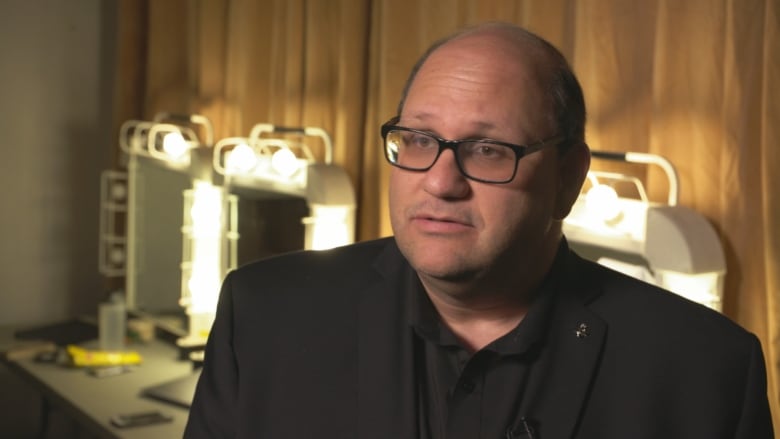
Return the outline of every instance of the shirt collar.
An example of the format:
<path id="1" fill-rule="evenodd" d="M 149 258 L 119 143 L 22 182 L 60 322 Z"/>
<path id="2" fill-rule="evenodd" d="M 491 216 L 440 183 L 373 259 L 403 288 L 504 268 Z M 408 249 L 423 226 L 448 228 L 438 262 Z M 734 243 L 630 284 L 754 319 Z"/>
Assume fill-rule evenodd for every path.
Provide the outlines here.
<path id="1" fill-rule="evenodd" d="M 535 298 L 525 317 L 514 329 L 489 344 L 484 349 L 493 351 L 501 355 L 519 355 L 524 354 L 543 341 L 558 285 L 566 270 L 565 263 L 569 248 L 565 239 L 562 239 L 552 265 L 539 287 L 532 293 Z M 412 270 L 413 276 L 406 277 L 407 286 L 403 290 L 408 294 L 406 303 L 409 308 L 407 312 L 410 317 L 410 323 L 418 336 L 429 342 L 445 347 L 462 347 L 455 336 L 441 321 L 438 314 L 425 291 L 416 273 Z"/>

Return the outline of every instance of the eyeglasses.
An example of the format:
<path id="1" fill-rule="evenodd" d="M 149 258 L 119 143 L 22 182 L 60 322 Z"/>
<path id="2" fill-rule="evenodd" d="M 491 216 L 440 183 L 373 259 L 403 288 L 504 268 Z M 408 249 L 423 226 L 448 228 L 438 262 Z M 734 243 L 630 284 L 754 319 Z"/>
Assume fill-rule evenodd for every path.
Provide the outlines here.
<path id="1" fill-rule="evenodd" d="M 464 176 L 478 182 L 503 184 L 510 182 L 516 175 L 518 161 L 526 155 L 540 150 L 547 146 L 558 144 L 566 138 L 560 134 L 530 145 L 517 145 L 490 139 L 445 140 L 424 131 L 394 125 L 400 119 L 396 116 L 381 127 L 385 156 L 390 164 L 399 168 L 412 171 L 427 171 L 432 167 L 445 149 L 452 149 L 459 170 Z"/>

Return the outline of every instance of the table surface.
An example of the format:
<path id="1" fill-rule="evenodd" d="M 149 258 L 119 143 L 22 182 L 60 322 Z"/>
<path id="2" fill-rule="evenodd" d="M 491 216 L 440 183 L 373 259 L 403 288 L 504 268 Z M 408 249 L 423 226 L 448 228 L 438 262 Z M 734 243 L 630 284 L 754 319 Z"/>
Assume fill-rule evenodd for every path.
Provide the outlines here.
<path id="1" fill-rule="evenodd" d="M 130 372 L 114 376 L 100 378 L 90 375 L 84 369 L 64 367 L 56 364 L 36 362 L 32 359 L 6 360 L 8 368 L 25 378 L 54 405 L 76 420 L 89 431 L 99 437 L 112 438 L 173 438 L 182 436 L 188 415 L 188 409 L 142 396 L 142 389 L 164 383 L 191 374 L 193 369 L 190 361 L 179 361 L 177 348 L 162 341 L 156 340 L 148 343 L 131 345 L 127 348 L 141 353 L 143 363 Z M 171 416 L 174 420 L 165 423 L 127 428 L 117 428 L 110 423 L 110 417 L 119 414 L 154 411 L 156 410 Z M 0 328 L 0 352 L 6 352 L 19 342 L 13 339 L 13 328 Z M 84 347 L 94 347 L 88 341 Z"/>

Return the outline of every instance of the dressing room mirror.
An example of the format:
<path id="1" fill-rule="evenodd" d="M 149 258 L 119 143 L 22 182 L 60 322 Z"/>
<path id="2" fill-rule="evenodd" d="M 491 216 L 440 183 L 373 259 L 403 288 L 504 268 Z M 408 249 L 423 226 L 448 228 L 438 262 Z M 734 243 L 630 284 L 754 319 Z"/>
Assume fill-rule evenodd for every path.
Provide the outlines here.
<path id="1" fill-rule="evenodd" d="M 135 182 L 129 195 L 127 217 L 128 226 L 126 291 L 129 309 L 170 321 L 185 317 L 180 301 L 182 293 L 183 228 L 185 212 L 185 192 L 193 186 L 192 178 L 188 173 L 161 165 L 157 161 L 144 157 L 132 157 L 133 165 L 128 167 L 128 179 Z M 250 188 L 226 186 L 226 191 L 237 200 L 238 234 L 235 266 L 239 266 L 257 259 L 304 248 L 304 218 L 310 213 L 304 198 Z"/>

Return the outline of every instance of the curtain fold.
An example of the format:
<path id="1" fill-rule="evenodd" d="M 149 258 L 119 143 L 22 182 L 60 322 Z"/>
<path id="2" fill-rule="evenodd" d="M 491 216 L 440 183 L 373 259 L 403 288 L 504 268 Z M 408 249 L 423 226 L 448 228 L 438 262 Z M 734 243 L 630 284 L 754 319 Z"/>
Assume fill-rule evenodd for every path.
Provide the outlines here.
<path id="1" fill-rule="evenodd" d="M 246 136 L 254 123 L 321 126 L 333 136 L 336 163 L 346 169 L 358 193 L 358 238 L 362 240 L 390 234 L 386 189 L 389 170 L 380 151 L 379 125 L 394 115 L 403 84 L 414 61 L 429 44 L 462 26 L 490 20 L 518 23 L 550 40 L 569 58 L 583 85 L 589 112 L 587 139 L 593 150 L 648 152 L 665 156 L 676 166 L 680 177 L 680 203 L 702 213 L 717 229 L 727 257 L 724 313 L 760 337 L 766 354 L 775 424 L 780 428 L 780 327 L 780 175 L 780 127 L 780 0 L 595 0 L 586 2 L 571 0 L 306 0 L 120 0 L 116 125 L 129 118 L 149 118 L 158 111 L 205 114 L 214 121 L 217 137 Z M 660 169 L 593 161 L 594 169 L 626 171 L 642 179 L 652 200 L 665 201 L 669 187 Z"/>
<path id="2" fill-rule="evenodd" d="M 773 417 L 776 436 L 780 436 L 780 357 L 780 175 L 777 171 L 780 160 L 780 87 L 778 80 L 780 76 L 780 1 L 768 1 L 764 3 L 762 45 L 762 67 L 760 77 L 761 90 L 759 98 L 760 120 L 758 143 L 749 149 L 757 151 L 761 180 L 757 196 L 761 197 L 759 213 L 764 226 L 764 235 L 760 238 L 764 243 L 764 252 L 755 256 L 756 261 L 745 260 L 741 263 L 762 263 L 764 279 L 757 281 L 758 287 L 755 291 L 736 290 L 737 296 L 750 295 L 758 295 L 765 298 L 767 307 L 754 310 L 756 316 L 754 320 L 765 324 L 765 331 L 759 334 L 764 346 L 769 374 L 770 402 L 773 406 Z M 737 315 L 738 323 L 742 316 Z"/>

